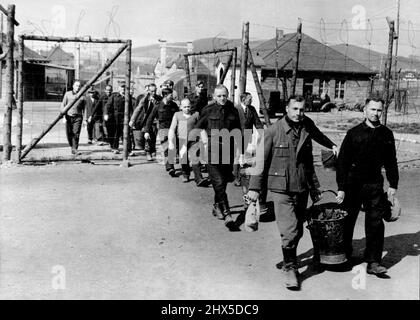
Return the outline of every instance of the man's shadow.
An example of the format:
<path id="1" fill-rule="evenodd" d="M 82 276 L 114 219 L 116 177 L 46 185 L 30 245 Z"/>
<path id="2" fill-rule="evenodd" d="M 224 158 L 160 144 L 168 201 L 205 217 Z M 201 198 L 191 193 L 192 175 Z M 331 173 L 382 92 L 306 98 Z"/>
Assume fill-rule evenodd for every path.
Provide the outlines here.
<path id="1" fill-rule="evenodd" d="M 394 235 L 393 236 L 385 237 L 383 251 L 387 252 L 382 260 L 382 264 L 389 269 L 398 263 L 407 256 L 419 256 L 420 252 L 420 231 L 415 233 Z M 299 268 L 309 266 L 301 274 L 301 280 L 302 282 L 307 279 L 325 271 L 350 271 L 351 269 L 339 266 L 322 266 L 325 268 L 317 269 L 311 268 L 313 252 L 313 248 L 298 256 Z M 365 238 L 361 239 L 353 240 L 353 250 L 356 260 L 362 263 L 364 258 L 358 254 L 363 252 L 365 247 Z M 280 268 L 281 263 L 276 266 Z"/>

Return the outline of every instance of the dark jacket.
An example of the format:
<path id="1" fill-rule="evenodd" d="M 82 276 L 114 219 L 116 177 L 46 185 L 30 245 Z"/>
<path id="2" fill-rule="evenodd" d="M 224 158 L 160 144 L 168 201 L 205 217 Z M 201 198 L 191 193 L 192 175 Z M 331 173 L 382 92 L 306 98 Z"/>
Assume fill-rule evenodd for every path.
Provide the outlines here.
<path id="1" fill-rule="evenodd" d="M 170 103 L 165 104 L 163 100 L 157 103 L 153 108 L 146 122 L 145 128 L 145 132 L 150 132 L 155 119 L 157 120 L 158 124 L 158 129 L 169 129 L 171 125 L 174 114 L 179 110 L 178 105 L 173 101 L 168 102 Z"/>
<path id="2" fill-rule="evenodd" d="M 258 168 L 261 169 L 260 174 L 251 176 L 249 189 L 252 190 L 260 191 L 264 181 L 267 179 L 267 185 L 269 190 L 280 192 L 303 192 L 315 187 L 319 187 L 314 168 L 312 150 L 312 139 L 331 149 L 334 145 L 315 125 L 312 120 L 306 116 L 302 122 L 302 128 L 296 150 L 293 144 L 293 130 L 287 121 L 285 116 L 264 131 L 264 154 L 263 161 L 257 161 Z"/>
<path id="3" fill-rule="evenodd" d="M 235 106 L 237 108 L 239 115 L 241 123 L 241 126 L 242 130 L 247 129 L 253 129 L 254 124 L 257 129 L 263 129 L 263 125 L 260 120 L 256 110 L 254 106 L 248 106 L 247 108 L 247 112 L 246 116 L 244 110 L 240 104 L 239 104 Z"/>
<path id="4" fill-rule="evenodd" d="M 108 100 L 106 104 L 105 109 L 104 115 L 108 115 L 109 116 L 111 121 L 116 121 L 114 122 L 120 125 L 123 125 L 124 121 L 125 98 L 124 96 L 123 96 L 119 93 L 112 93 Z"/>
<path id="5" fill-rule="evenodd" d="M 212 129 L 226 129 L 230 131 L 234 129 L 241 129 L 241 125 L 238 110 L 234 106 L 232 102 L 228 100 L 224 106 L 219 105 L 215 101 L 209 104 L 203 108 L 202 113 L 196 127 L 197 128 L 206 130 L 209 135 L 210 135 Z"/>
<path id="6" fill-rule="evenodd" d="M 205 129 L 209 138 L 208 145 L 209 160 L 214 164 L 223 164 L 223 155 L 225 152 L 229 152 L 230 164 L 233 164 L 233 160 L 235 156 L 236 149 L 239 143 L 238 139 L 242 139 L 241 125 L 238 111 L 234 106 L 232 102 L 228 100 L 224 106 L 222 106 L 215 102 L 213 102 L 203 108 L 202 113 L 196 125 L 196 129 Z M 221 129 L 226 129 L 230 133 L 229 142 L 221 138 Z M 219 144 L 219 151 L 212 153 L 212 144 L 216 145 Z M 198 135 L 195 131 L 191 136 Z M 226 149 L 227 146 L 230 149 Z"/>
<path id="7" fill-rule="evenodd" d="M 145 95 L 139 102 L 134 110 L 132 115 L 130 121 L 134 123 L 137 130 L 140 130 L 144 128 L 146 124 L 147 120 L 151 113 L 155 105 L 150 99 L 150 95 Z M 160 101 L 162 97 L 158 96 L 155 96 L 156 101 Z"/>
<path id="8" fill-rule="evenodd" d="M 85 114 L 86 120 L 90 117 L 92 117 L 92 121 L 95 122 L 99 122 L 103 120 L 102 102 L 96 97 L 93 102 L 90 97 L 86 97 L 85 106 Z"/>
<path id="9" fill-rule="evenodd" d="M 235 106 L 238 111 L 241 124 L 241 127 L 243 135 L 243 147 L 245 151 L 252 137 L 252 133 L 251 135 L 254 125 L 256 129 L 263 129 L 263 125 L 260 120 L 256 110 L 253 106 L 249 106 L 248 105 L 246 115 L 244 111 L 244 110 L 240 104 L 236 105 Z M 249 132 L 244 132 L 244 130 L 249 130 Z"/>
<path id="10" fill-rule="evenodd" d="M 109 100 L 110 96 L 109 97 L 106 93 L 102 93 L 104 94 L 100 95 L 99 99 L 101 103 L 102 108 L 102 112 L 103 116 L 105 114 L 107 101 Z"/>
<path id="11" fill-rule="evenodd" d="M 208 100 L 206 96 L 204 94 L 198 95 L 194 92 L 187 97 L 190 99 L 191 105 L 191 113 L 198 112 L 200 115 L 201 113 L 203 108 L 208 104 Z"/>
<path id="12" fill-rule="evenodd" d="M 399 177 L 394 137 L 392 131 L 385 126 L 380 125 L 376 128 L 371 128 L 364 122 L 348 130 L 341 146 L 337 164 L 337 178 L 338 190 L 345 191 L 351 185 L 365 183 L 383 183 L 383 177 L 381 171 L 382 167 L 386 169 L 386 174 L 390 187 L 397 189 Z"/>

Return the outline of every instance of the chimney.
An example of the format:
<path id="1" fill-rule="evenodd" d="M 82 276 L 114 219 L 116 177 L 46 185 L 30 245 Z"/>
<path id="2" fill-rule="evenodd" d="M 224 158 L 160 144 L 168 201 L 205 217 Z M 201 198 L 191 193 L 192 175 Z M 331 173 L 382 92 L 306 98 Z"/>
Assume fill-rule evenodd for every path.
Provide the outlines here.
<path id="1" fill-rule="evenodd" d="M 166 74 L 166 51 L 167 45 L 166 40 L 159 39 L 160 45 L 160 52 L 161 70 L 162 70 L 161 73 L 162 75 Z"/>
<path id="2" fill-rule="evenodd" d="M 193 51 L 193 45 L 192 41 L 188 41 L 190 42 L 187 42 L 187 51 L 188 53 L 192 53 Z M 194 69 L 192 65 L 193 59 L 192 61 L 192 56 L 189 56 L 188 58 L 190 70 L 190 72 L 194 72 Z"/>
<path id="3" fill-rule="evenodd" d="M 190 42 L 187 42 L 187 52 L 189 53 L 193 52 L 193 44 L 190 40 Z"/>

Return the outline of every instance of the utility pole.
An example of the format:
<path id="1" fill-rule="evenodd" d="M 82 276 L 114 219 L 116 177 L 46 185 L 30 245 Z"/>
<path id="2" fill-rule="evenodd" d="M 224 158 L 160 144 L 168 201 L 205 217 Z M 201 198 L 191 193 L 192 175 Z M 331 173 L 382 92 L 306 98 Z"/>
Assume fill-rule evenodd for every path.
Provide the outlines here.
<path id="1" fill-rule="evenodd" d="M 300 46 L 302 37 L 302 23 L 300 19 L 299 20 L 297 29 L 296 50 L 296 54 L 294 67 L 293 71 L 292 82 L 292 95 L 294 95 L 296 91 L 297 74 L 298 70 L 299 62 Z"/>
<path id="2" fill-rule="evenodd" d="M 279 32 L 280 30 L 276 28 L 276 35 L 275 39 L 276 43 L 275 44 L 276 48 L 275 57 L 275 80 L 276 78 L 275 86 L 277 92 L 279 90 L 279 86 L 278 69 L 278 64 L 279 46 Z"/>
<path id="3" fill-rule="evenodd" d="M 260 107 L 263 112 L 263 113 L 267 126 L 271 126 L 271 123 L 267 110 L 266 102 L 263 94 L 261 86 L 253 59 L 251 51 L 249 49 L 249 55 L 250 67 L 259 99 L 260 105 Z"/>
<path id="4" fill-rule="evenodd" d="M 387 18 L 387 20 L 389 27 L 389 42 L 388 46 L 387 65 L 385 72 L 385 79 L 383 93 L 383 97 L 385 102 L 384 109 L 382 116 L 383 124 L 386 125 L 387 121 L 387 113 L 389 105 L 390 95 L 389 88 L 391 75 L 393 50 L 393 44 L 395 29 L 395 25 L 394 20 Z"/>
<path id="5" fill-rule="evenodd" d="M 127 167 L 131 165 L 128 161 L 128 144 L 132 142 L 130 141 L 129 124 L 129 119 L 130 115 L 131 103 L 132 103 L 130 94 L 131 86 L 131 69 L 132 43 L 129 39 L 127 43 L 126 54 L 126 69 L 125 82 L 126 86 L 125 91 L 124 116 L 123 139 L 123 166 Z"/>
<path id="6" fill-rule="evenodd" d="M 75 57 L 75 80 L 80 80 L 80 44 L 78 43 L 76 44 Z"/>
<path id="7" fill-rule="evenodd" d="M 0 40 L 2 49 L 4 50 L 3 42 L 4 44 L 3 37 L 3 14 L 0 14 L 1 16 L 0 33 Z M 2 86 L 3 80 L 2 82 L 3 76 L 3 72 L 1 66 L 0 67 L 0 100 L 2 96 Z"/>
<path id="8" fill-rule="evenodd" d="M 12 111 L 14 96 L 13 98 L 14 84 L 14 35 L 15 27 L 14 29 L 15 13 L 15 5 L 8 5 L 7 14 L 7 54 L 5 58 L 6 62 L 6 69 L 5 106 L 5 110 L 3 126 L 3 161 L 9 161 L 11 158 L 12 145 L 11 141 L 12 119 Z"/>
<path id="9" fill-rule="evenodd" d="M 396 24 L 395 43 L 395 48 L 394 69 L 394 94 L 395 108 L 397 108 L 397 102 L 396 100 L 398 92 L 399 83 L 398 68 L 397 63 L 398 65 L 398 52 L 399 34 L 400 14 L 400 0 L 396 0 L 397 2 L 397 19 Z"/>
<path id="10" fill-rule="evenodd" d="M 230 89 L 231 101 L 235 103 L 235 93 L 236 77 L 236 73 L 237 55 L 237 47 L 235 47 L 233 53 L 233 61 L 231 77 L 231 87 Z"/>
<path id="11" fill-rule="evenodd" d="M 249 22 L 245 22 L 243 25 L 242 39 L 241 54 L 241 65 L 240 69 L 239 88 L 239 94 L 241 94 L 246 91 L 247 69 L 248 61 L 249 39 Z"/>

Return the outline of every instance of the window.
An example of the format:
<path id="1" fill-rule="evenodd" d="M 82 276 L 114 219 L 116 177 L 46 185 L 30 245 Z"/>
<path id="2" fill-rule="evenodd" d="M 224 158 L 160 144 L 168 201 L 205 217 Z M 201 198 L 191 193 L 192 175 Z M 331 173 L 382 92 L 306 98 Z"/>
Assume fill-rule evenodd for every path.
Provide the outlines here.
<path id="1" fill-rule="evenodd" d="M 323 92 L 327 92 L 329 89 L 329 80 L 321 79 L 320 80 L 319 91 L 319 95 L 320 97 Z"/>
<path id="2" fill-rule="evenodd" d="M 337 98 L 342 99 L 344 98 L 345 88 L 345 81 L 343 80 L 336 80 L 335 89 L 335 97 Z"/>

